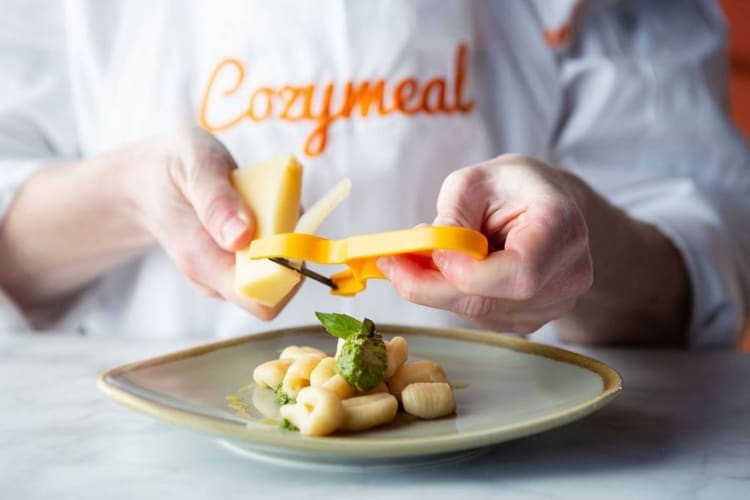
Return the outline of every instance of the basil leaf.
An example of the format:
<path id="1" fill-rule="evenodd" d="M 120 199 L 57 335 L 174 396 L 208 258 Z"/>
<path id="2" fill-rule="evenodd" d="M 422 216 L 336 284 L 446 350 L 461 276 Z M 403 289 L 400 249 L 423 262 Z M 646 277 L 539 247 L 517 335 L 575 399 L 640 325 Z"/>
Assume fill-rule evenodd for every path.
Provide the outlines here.
<path id="1" fill-rule="evenodd" d="M 346 314 L 334 313 L 327 313 L 315 312 L 316 316 L 326 331 L 335 337 L 345 339 L 360 332 L 362 328 L 362 322 Z"/>

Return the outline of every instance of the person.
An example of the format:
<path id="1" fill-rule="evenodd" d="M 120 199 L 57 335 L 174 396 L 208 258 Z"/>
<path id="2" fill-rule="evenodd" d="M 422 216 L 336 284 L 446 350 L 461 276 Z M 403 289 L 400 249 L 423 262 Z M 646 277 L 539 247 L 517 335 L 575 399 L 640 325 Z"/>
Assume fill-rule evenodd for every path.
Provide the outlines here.
<path id="1" fill-rule="evenodd" d="M 6 6 L 0 61 L 0 276 L 3 330 L 52 329 L 103 335 L 224 337 L 314 322 L 313 311 L 337 311 L 382 322 L 424 325 L 467 325 L 526 334 L 551 329 L 567 341 L 713 346 L 733 346 L 747 321 L 750 296 L 750 152 L 726 117 L 724 23 L 719 7 L 709 0 L 605 2 L 427 2 L 193 2 L 138 3 L 69 1 L 63 4 L 18 2 Z M 352 178 L 353 194 L 324 225 L 321 234 L 331 237 L 407 228 L 419 223 L 467 226 L 484 232 L 493 252 L 481 262 L 453 252 L 435 252 L 436 271 L 403 256 L 378 261 L 390 281 L 374 282 L 357 298 L 334 297 L 309 280 L 274 310 L 249 301 L 233 292 L 233 252 L 253 239 L 253 216 L 227 181 L 232 169 L 291 152 L 304 163 L 303 204 L 308 206 L 343 176 Z"/>

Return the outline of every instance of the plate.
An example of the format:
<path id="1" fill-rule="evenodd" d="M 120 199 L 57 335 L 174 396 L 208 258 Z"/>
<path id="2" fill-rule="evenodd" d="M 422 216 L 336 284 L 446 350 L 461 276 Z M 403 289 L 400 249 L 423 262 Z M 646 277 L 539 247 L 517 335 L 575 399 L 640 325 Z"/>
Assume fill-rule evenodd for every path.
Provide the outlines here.
<path id="1" fill-rule="evenodd" d="M 394 325 L 377 325 L 384 336 L 403 335 L 409 343 L 409 360 L 428 359 L 441 364 L 456 389 L 457 412 L 455 416 L 430 421 L 399 418 L 391 425 L 358 434 L 309 437 L 281 429 L 255 408 L 264 408 L 265 394 L 252 385 L 252 371 L 256 365 L 274 358 L 288 345 L 310 345 L 332 354 L 337 341 L 317 325 L 273 331 L 210 344 L 114 368 L 101 375 L 98 382 L 104 393 L 117 402 L 161 420 L 217 436 L 224 446 L 244 455 L 278 463 L 329 466 L 383 465 L 445 462 L 472 455 L 476 449 L 554 428 L 590 414 L 613 399 L 622 388 L 622 379 L 614 369 L 597 360 L 559 348 L 491 332 L 463 329 L 422 328 Z"/>

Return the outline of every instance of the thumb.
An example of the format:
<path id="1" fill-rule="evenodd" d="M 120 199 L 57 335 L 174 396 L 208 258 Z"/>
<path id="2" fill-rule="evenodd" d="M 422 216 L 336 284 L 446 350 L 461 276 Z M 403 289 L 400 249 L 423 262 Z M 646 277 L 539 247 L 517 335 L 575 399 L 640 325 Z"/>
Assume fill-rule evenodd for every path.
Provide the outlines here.
<path id="1" fill-rule="evenodd" d="M 437 215 L 433 222 L 433 226 L 458 226 L 481 230 L 489 198 L 487 191 L 487 181 L 483 171 L 477 167 L 468 167 L 452 173 L 446 178 L 441 187 L 437 202 Z"/>
<path id="2" fill-rule="evenodd" d="M 491 196 L 491 183 L 482 166 L 475 166 L 461 169 L 450 174 L 442 184 L 437 201 L 437 215 L 433 222 L 433 226 L 459 226 L 481 231 Z M 473 259 L 460 252 L 444 250 L 435 250 L 432 254 L 432 260 L 443 276 L 452 276 L 465 267 L 472 264 Z"/>
<path id="3" fill-rule="evenodd" d="M 188 196 L 200 221 L 217 244 L 227 251 L 233 251 L 243 248 L 249 244 L 253 236 L 254 228 L 253 219 L 249 208 L 232 186 L 229 180 L 229 169 L 206 168 L 193 185 Z"/>

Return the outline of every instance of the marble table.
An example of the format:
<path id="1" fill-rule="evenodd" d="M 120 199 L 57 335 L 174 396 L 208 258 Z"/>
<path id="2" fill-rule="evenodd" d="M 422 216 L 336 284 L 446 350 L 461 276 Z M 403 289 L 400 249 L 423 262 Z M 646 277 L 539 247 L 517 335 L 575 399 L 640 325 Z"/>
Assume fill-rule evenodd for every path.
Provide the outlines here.
<path id="1" fill-rule="evenodd" d="M 578 422 L 538 435 L 495 446 L 470 459 L 453 464 L 388 471 L 347 471 L 325 472 L 293 469 L 251 460 L 230 453 L 211 438 L 159 422 L 112 403 L 99 392 L 94 381 L 99 373 L 115 365 L 195 345 L 196 341 L 159 341 L 91 338 L 51 333 L 0 335 L 0 499 L 123 499 L 168 498 L 339 499 L 368 498 L 407 499 L 463 499 L 502 498 L 525 499 L 750 499 L 750 355 L 733 352 L 691 352 L 667 350 L 575 349 L 609 363 L 622 374 L 626 388 L 612 404 Z"/>

